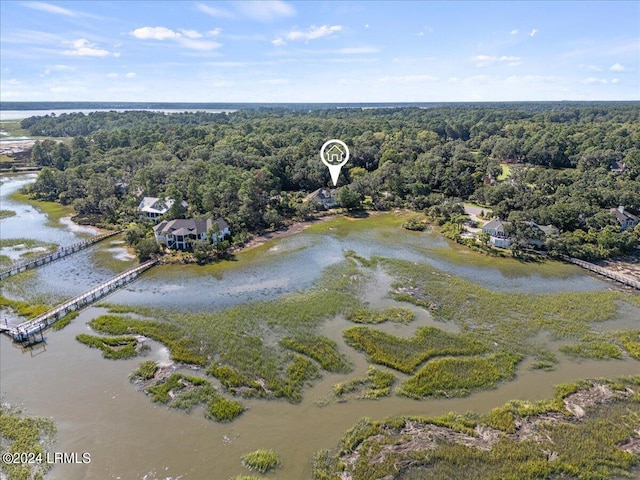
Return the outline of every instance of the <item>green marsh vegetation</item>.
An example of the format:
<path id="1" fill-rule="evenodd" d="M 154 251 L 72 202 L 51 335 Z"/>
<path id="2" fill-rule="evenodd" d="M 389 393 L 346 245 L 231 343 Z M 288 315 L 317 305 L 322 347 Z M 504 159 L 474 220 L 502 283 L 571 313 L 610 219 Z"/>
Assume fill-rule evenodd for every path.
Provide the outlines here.
<path id="1" fill-rule="evenodd" d="M 624 349 L 626 349 L 630 356 L 636 360 L 640 360 L 640 330 L 629 330 L 615 333 L 614 335 L 618 338 L 622 345 Z"/>
<path id="2" fill-rule="evenodd" d="M 56 250 L 58 245 L 50 242 L 45 242 L 33 239 L 23 238 L 11 238 L 9 239 L 0 239 L 0 248 L 10 248 L 16 251 L 23 251 L 20 258 L 27 258 L 31 256 L 37 256 L 42 255 L 48 252 L 52 252 Z M 29 251 L 36 248 L 40 250 L 37 251 Z"/>
<path id="3" fill-rule="evenodd" d="M 222 396 L 208 380 L 195 376 L 175 373 L 165 378 L 161 379 L 153 385 L 149 386 L 145 390 L 153 402 L 164 404 L 172 408 L 179 409 L 189 413 L 198 405 L 204 405 L 204 416 L 218 422 L 230 422 L 245 411 L 245 407 L 240 403 L 234 400 L 229 400 Z M 149 376 L 152 369 L 150 365 L 141 366 L 134 374 L 138 377 Z"/>
<path id="4" fill-rule="evenodd" d="M 59 320 L 55 322 L 52 326 L 52 330 L 57 331 L 61 330 L 71 323 L 73 319 L 74 319 L 79 316 L 79 312 L 77 311 L 72 311 L 67 314 Z"/>
<path id="5" fill-rule="evenodd" d="M 152 360 L 148 360 L 141 363 L 137 369 L 130 375 L 130 380 L 133 381 L 140 380 L 145 381 L 150 380 L 155 377 L 157 370 L 158 372 L 159 367 L 156 362 Z"/>
<path id="6" fill-rule="evenodd" d="M 370 366 L 365 376 L 333 385 L 333 392 L 336 397 L 342 400 L 349 398 L 362 399 L 377 399 L 391 395 L 391 388 L 396 380 L 395 376 L 389 372 Z"/>
<path id="7" fill-rule="evenodd" d="M 80 334 L 76 336 L 76 340 L 91 348 L 101 349 L 104 358 L 115 360 L 132 358 L 140 354 L 141 348 L 137 339 L 133 336 L 98 337 L 86 334 Z"/>
<path id="8" fill-rule="evenodd" d="M 548 331 L 553 339 L 570 339 L 577 340 L 599 334 L 596 329 L 598 323 L 616 318 L 619 302 L 625 302 L 640 308 L 640 295 L 607 290 L 587 292 L 545 293 L 537 294 L 493 291 L 432 267 L 399 260 L 385 259 L 381 261 L 397 280 L 393 286 L 395 299 L 415 304 L 429 309 L 436 320 L 455 322 L 463 332 L 472 333 L 477 340 L 496 344 L 493 350 L 513 352 L 538 357 L 544 354 L 534 340 L 539 333 Z"/>
<path id="9" fill-rule="evenodd" d="M 407 324 L 415 319 L 415 313 L 408 309 L 400 307 L 390 307 L 381 311 L 364 308 L 355 309 L 346 314 L 346 318 L 354 323 L 371 324 L 377 324 L 389 321 L 390 322 Z"/>
<path id="10" fill-rule="evenodd" d="M 44 457 L 48 448 L 53 442 L 56 431 L 55 425 L 51 419 L 27 416 L 18 409 L 5 403 L 0 403 L 0 452 L 16 453 L 27 452 Z M 13 464 L 0 461 L 0 476 L 9 480 L 42 480 L 44 473 L 52 466 L 44 461 L 39 464 Z"/>
<path id="11" fill-rule="evenodd" d="M 362 419 L 346 432 L 336 449 L 319 451 L 315 456 L 312 468 L 313 480 L 336 480 L 346 473 L 355 480 L 386 477 L 421 480 L 488 479 L 529 479 L 565 478 L 590 479 L 631 478 L 631 470 L 640 460 L 632 445 L 637 439 L 637 429 L 640 422 L 640 376 L 612 380 L 583 381 L 557 387 L 555 397 L 541 402 L 511 402 L 482 416 L 472 412 L 461 415 L 452 413 L 439 418 L 392 417 L 380 422 Z M 580 416 L 576 416 L 568 410 L 568 406 L 579 407 Z"/>
<path id="12" fill-rule="evenodd" d="M 65 205 L 55 202 L 39 200 L 34 199 L 29 195 L 20 191 L 16 191 L 10 195 L 10 198 L 15 201 L 21 203 L 25 203 L 30 205 L 46 215 L 48 219 L 47 225 L 62 228 L 66 228 L 66 226 L 60 222 L 60 219 L 64 217 L 73 215 L 75 211 L 72 205 Z"/>
<path id="13" fill-rule="evenodd" d="M 465 396 L 477 389 L 484 388 L 492 388 L 500 382 L 514 377 L 516 364 L 522 359 L 521 355 L 505 352 L 500 352 L 488 356 L 458 357 L 447 357 L 435 359 L 427 363 L 413 376 L 399 386 L 396 392 L 401 395 L 418 399 L 434 396 Z"/>
<path id="14" fill-rule="evenodd" d="M 16 212 L 11 210 L 1 209 L 0 210 L 0 219 L 2 219 L 12 217 L 16 215 Z"/>
<path id="15" fill-rule="evenodd" d="M 420 327 L 413 336 L 407 339 L 398 337 L 367 327 L 353 327 L 344 331 L 343 335 L 347 344 L 354 348 L 367 354 L 371 362 L 384 365 L 407 374 L 411 373 L 421 364 L 431 358 L 436 357 L 455 355 L 472 355 L 486 352 L 488 348 L 485 344 L 472 339 L 470 335 L 449 333 L 433 327 Z"/>
<path id="16" fill-rule="evenodd" d="M 340 371 L 349 368 L 345 357 L 329 339 L 317 334 L 324 320 L 351 309 L 359 304 L 355 296 L 362 283 L 364 275 L 353 260 L 348 260 L 326 269 L 315 286 L 306 291 L 291 294 L 273 301 L 251 303 L 212 313 L 186 313 L 121 307 L 117 309 L 110 306 L 111 311 L 140 313 L 156 320 L 142 320 L 110 314 L 93 320 L 89 325 L 97 331 L 114 335 L 141 334 L 165 344 L 176 361 L 206 366 L 208 373 L 217 378 L 232 393 L 248 397 L 283 398 L 295 403 L 302 399 L 302 389 L 306 383 L 318 376 L 320 367 Z M 291 349 L 304 355 L 293 353 Z"/>
<path id="17" fill-rule="evenodd" d="M 246 469 L 257 471 L 261 473 L 265 473 L 277 467 L 281 464 L 279 456 L 275 451 L 266 449 L 260 449 L 246 454 L 241 457 L 242 464 Z"/>
<path id="18" fill-rule="evenodd" d="M 324 336 L 309 336 L 311 337 L 292 338 L 286 337 L 280 340 L 280 344 L 284 347 L 309 357 L 317 362 L 325 370 L 329 372 L 340 373 L 347 373 L 353 369 L 345 355 L 338 351 L 336 343 Z"/>
<path id="19" fill-rule="evenodd" d="M 51 308 L 47 305 L 41 304 L 36 304 L 29 302 L 17 300 L 13 300 L 0 295 L 0 307 L 4 307 L 9 308 L 14 311 L 17 315 L 31 319 L 46 312 Z"/>

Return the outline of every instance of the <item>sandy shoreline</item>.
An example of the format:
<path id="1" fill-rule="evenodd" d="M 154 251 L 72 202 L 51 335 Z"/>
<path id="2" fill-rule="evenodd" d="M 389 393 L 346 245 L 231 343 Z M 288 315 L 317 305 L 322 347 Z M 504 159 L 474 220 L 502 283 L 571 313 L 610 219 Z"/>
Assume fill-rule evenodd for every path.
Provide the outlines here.
<path id="1" fill-rule="evenodd" d="M 299 222 L 295 222 L 284 229 L 278 230 L 274 232 L 268 232 L 254 237 L 242 246 L 232 249 L 232 253 L 236 253 L 248 250 L 264 244 L 272 240 L 288 237 L 301 232 L 305 230 L 312 225 L 330 220 L 338 216 L 339 215 L 335 214 L 308 221 Z"/>

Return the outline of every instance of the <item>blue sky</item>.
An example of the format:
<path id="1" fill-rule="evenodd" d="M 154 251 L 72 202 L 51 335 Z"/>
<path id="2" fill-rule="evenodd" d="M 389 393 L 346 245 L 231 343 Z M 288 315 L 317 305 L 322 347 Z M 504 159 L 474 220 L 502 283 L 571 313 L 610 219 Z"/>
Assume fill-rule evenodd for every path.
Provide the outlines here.
<path id="1" fill-rule="evenodd" d="M 640 100 L 640 1 L 507 2 L 363 1 L 254 1 L 100 1 L 1 1 L 0 6 L 0 99 L 4 101 L 143 101 L 208 102 L 364 102 L 570 100 Z"/>

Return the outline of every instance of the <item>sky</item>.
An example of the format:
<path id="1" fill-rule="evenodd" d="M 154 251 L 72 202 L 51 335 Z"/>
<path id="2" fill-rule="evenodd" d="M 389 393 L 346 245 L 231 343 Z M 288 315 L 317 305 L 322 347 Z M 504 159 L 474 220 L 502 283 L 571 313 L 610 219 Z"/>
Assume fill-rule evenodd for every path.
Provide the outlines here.
<path id="1" fill-rule="evenodd" d="M 640 2 L 636 1 L 482 1 L 214 1 L 24 1 L 0 0 L 0 101 L 257 102 L 421 102 L 472 101 L 640 100 Z"/>

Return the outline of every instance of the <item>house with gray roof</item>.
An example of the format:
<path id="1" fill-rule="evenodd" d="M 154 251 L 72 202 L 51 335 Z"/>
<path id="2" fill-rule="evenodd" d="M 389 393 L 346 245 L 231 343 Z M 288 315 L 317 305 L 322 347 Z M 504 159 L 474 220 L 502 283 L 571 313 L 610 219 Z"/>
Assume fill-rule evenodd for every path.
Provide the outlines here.
<path id="1" fill-rule="evenodd" d="M 338 189 L 331 189 L 319 188 L 305 197 L 305 201 L 310 201 L 328 209 L 331 208 L 335 208 L 340 206 L 340 204 L 337 200 Z"/>
<path id="2" fill-rule="evenodd" d="M 220 219 L 207 218 L 203 220 L 185 219 L 178 219 L 167 221 L 163 221 L 153 227 L 154 235 L 157 242 L 160 246 L 165 246 L 171 249 L 184 250 L 191 250 L 195 241 L 200 240 L 204 240 L 215 243 L 223 239 L 230 234 L 229 226 L 224 220 Z M 218 233 L 212 235 L 215 230 Z"/>
<path id="3" fill-rule="evenodd" d="M 138 209 L 143 217 L 145 218 L 154 220 L 163 215 L 166 214 L 174 203 L 174 200 L 167 197 L 163 199 L 156 197 L 144 197 L 140 203 Z M 186 209 L 188 206 L 187 202 L 182 201 L 182 206 Z"/>
<path id="4" fill-rule="evenodd" d="M 609 211 L 615 216 L 618 223 L 623 231 L 629 228 L 633 228 L 637 225 L 639 221 L 638 217 L 626 211 L 624 206 L 620 206 L 617 208 L 613 208 Z"/>

